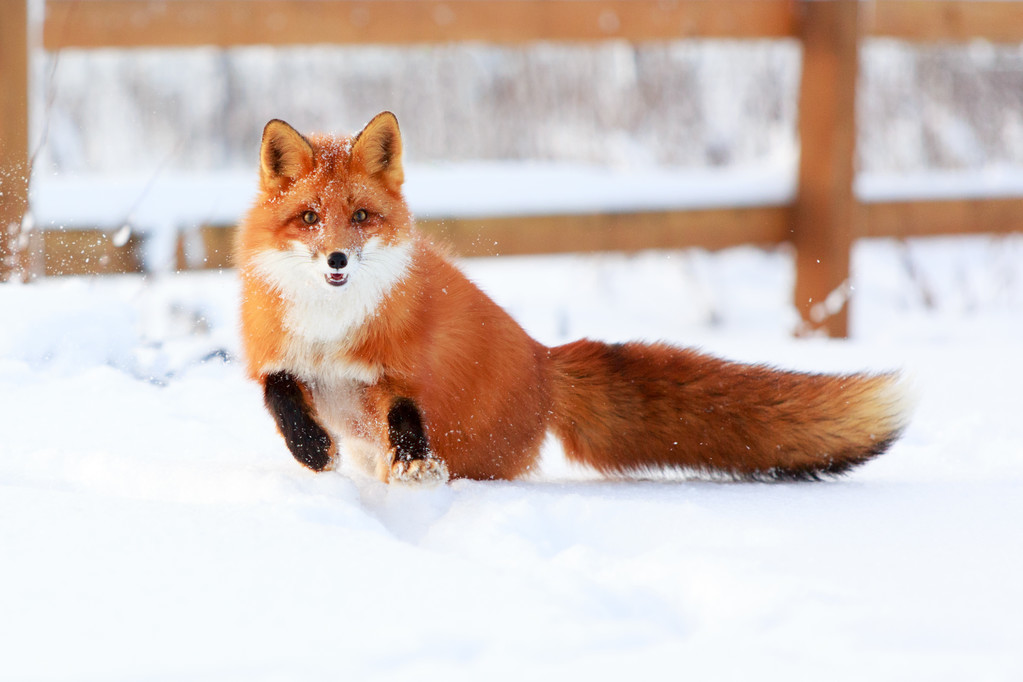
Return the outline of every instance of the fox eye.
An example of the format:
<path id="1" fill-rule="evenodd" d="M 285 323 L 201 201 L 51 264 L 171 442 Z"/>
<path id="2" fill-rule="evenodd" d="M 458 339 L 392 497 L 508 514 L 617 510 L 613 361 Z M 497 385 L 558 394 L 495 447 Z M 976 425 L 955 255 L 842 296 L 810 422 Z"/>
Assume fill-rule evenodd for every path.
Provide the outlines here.
<path id="1" fill-rule="evenodd" d="M 357 223 L 361 223 L 368 219 L 368 212 L 364 209 L 358 209 L 352 216 L 353 222 Z"/>
<path id="2" fill-rule="evenodd" d="M 302 214 L 302 219 L 305 224 L 309 225 L 313 225 L 319 222 L 320 216 L 315 211 L 309 210 Z"/>

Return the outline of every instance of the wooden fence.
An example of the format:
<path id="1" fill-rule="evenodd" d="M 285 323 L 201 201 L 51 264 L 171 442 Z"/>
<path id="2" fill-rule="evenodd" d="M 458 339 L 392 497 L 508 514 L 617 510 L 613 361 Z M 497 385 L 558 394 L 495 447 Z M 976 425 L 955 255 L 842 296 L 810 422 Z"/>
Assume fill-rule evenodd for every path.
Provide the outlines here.
<path id="1" fill-rule="evenodd" d="M 266 45 L 288 45 L 318 43 L 397 44 L 475 40 L 497 43 L 623 39 L 636 42 L 697 38 L 797 38 L 804 49 L 798 112 L 801 151 L 796 198 L 791 205 L 663 212 L 448 220 L 422 227 L 439 232 L 463 255 L 488 252 L 481 244 L 495 245 L 501 253 L 573 251 L 582 243 L 598 251 L 697 246 L 716 248 L 746 243 L 794 243 L 797 255 L 796 304 L 807 323 L 837 337 L 847 332 L 847 305 L 837 312 L 823 310 L 821 303 L 848 280 L 851 243 L 858 237 L 1023 231 L 1023 202 L 1018 199 L 914 201 L 861 204 L 854 195 L 855 107 L 859 47 L 863 37 L 880 36 L 916 42 L 961 42 L 979 38 L 997 42 L 1023 42 L 1023 2 L 968 0 L 497 0 L 180 0 L 157 2 L 133 0 L 46 0 L 43 49 Z M 27 49 L 25 3 L 18 0 L 0 2 L 0 227 L 10 226 L 0 233 L 0 282 L 28 258 L 18 231 L 27 202 Z M 107 267 L 124 268 L 124 255 L 106 239 Z M 47 260 L 59 260 L 61 243 L 46 244 Z"/>

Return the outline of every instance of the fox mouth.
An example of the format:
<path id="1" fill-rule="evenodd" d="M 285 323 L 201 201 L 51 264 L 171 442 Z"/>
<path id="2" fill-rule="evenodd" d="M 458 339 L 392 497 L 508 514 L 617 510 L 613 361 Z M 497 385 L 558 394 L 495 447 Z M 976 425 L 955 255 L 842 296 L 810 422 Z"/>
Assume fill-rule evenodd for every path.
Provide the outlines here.
<path id="1" fill-rule="evenodd" d="M 338 287 L 344 285 L 347 281 L 348 275 L 344 273 L 330 273 L 324 276 L 327 283 L 332 286 Z"/>

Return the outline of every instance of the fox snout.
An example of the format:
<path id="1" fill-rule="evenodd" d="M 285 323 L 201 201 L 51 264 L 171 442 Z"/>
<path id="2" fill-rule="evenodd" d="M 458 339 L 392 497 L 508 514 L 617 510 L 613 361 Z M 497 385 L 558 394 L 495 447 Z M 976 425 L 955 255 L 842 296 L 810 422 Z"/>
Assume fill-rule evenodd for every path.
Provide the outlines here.
<path id="1" fill-rule="evenodd" d="M 342 251 L 334 251 L 328 255 L 327 260 L 328 267 L 332 270 L 325 275 L 327 283 L 333 286 L 343 286 L 347 281 L 348 277 L 347 273 L 341 272 L 348 266 L 348 256 Z"/>
<path id="2" fill-rule="evenodd" d="M 327 261 L 330 268 L 337 270 L 342 270 L 347 266 L 348 260 L 347 256 L 344 252 L 336 251 L 329 254 Z"/>

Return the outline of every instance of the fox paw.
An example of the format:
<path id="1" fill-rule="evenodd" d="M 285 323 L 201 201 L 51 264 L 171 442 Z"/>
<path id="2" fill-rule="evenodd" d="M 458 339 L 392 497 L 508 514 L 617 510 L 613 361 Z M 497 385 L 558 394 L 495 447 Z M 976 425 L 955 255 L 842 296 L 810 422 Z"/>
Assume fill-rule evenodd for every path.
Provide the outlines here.
<path id="1" fill-rule="evenodd" d="M 441 460 L 432 457 L 423 459 L 401 460 L 393 462 L 390 473 L 390 482 L 411 485 L 436 485 L 446 483 L 449 479 L 449 473 L 445 463 Z"/>

